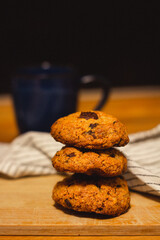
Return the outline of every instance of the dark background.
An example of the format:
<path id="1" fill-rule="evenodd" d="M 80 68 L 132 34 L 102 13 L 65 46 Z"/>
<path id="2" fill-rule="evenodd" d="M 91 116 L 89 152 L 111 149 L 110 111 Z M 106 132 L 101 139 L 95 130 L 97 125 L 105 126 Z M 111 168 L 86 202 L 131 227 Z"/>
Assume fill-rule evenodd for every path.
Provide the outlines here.
<path id="1" fill-rule="evenodd" d="M 11 92 L 10 81 L 17 68 L 27 65 L 38 64 L 45 60 L 52 62 L 54 64 L 66 64 L 72 65 L 78 68 L 81 74 L 90 74 L 92 73 L 106 76 L 110 79 L 112 86 L 156 85 L 160 84 L 159 77 L 159 21 L 158 17 L 159 13 L 159 9 L 155 1 L 83 1 L 60 1 L 41 1 L 18 1 L 6 1 L 1 8 L 1 58 L 0 71 L 1 75 L 0 84 L 0 93 Z"/>

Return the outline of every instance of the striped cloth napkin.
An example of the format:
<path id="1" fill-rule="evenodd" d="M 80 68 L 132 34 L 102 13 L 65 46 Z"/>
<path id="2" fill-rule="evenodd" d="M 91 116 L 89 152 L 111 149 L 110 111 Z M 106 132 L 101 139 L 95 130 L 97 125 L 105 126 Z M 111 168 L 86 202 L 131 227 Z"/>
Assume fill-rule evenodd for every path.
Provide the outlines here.
<path id="1" fill-rule="evenodd" d="M 51 159 L 56 152 L 61 149 L 63 145 L 52 138 L 49 133 L 33 132 L 28 132 L 17 137 L 11 144 L 0 143 L 0 152 L 1 156 L 0 161 L 0 170 L 1 176 L 7 176 L 11 178 L 17 178 L 27 176 L 36 175 L 40 175 L 53 174 L 57 172 L 52 166 Z M 133 134 L 130 134 L 130 142 L 126 147 L 120 148 L 124 153 L 128 160 L 128 169 L 124 176 L 128 183 L 129 188 L 136 191 L 148 193 L 160 196 L 160 124 L 158 126 L 150 130 Z"/>

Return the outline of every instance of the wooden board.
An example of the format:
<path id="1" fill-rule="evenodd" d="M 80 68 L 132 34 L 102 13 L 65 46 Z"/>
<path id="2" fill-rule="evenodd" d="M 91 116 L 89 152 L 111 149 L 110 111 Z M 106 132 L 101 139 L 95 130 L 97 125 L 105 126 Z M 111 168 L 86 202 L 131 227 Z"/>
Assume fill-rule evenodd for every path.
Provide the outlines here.
<path id="1" fill-rule="evenodd" d="M 131 192 L 131 209 L 126 213 L 118 217 L 112 218 L 106 218 L 92 214 L 82 213 L 77 213 L 73 211 L 61 209 L 56 207 L 53 202 L 51 196 L 52 189 L 55 183 L 64 177 L 61 175 L 51 175 L 53 176 L 35 177 L 31 177 L 14 180 L 0 178 L 0 235 L 160 235 L 160 204 L 157 197 L 151 197 Z"/>

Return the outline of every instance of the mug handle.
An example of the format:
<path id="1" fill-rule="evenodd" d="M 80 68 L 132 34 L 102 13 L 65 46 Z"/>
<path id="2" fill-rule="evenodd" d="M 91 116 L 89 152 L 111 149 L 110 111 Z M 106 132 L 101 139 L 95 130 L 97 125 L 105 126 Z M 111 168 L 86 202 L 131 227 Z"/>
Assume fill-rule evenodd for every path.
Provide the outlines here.
<path id="1" fill-rule="evenodd" d="M 84 84 L 86 88 L 90 88 L 94 86 L 94 87 L 98 87 L 102 88 L 103 92 L 102 91 L 102 96 L 99 102 L 94 109 L 95 110 L 101 110 L 104 105 L 107 101 L 109 96 L 110 90 L 110 83 L 108 79 L 102 76 L 96 75 L 86 75 L 81 78 L 81 86 L 82 88 Z"/>

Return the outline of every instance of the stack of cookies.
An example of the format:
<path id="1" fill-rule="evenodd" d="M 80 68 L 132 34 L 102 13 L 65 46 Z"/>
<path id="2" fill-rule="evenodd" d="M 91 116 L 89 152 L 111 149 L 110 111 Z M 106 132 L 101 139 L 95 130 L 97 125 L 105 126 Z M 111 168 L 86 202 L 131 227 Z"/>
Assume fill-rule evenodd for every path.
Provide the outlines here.
<path id="1" fill-rule="evenodd" d="M 127 158 L 118 150 L 112 147 L 120 147 L 126 145 L 129 141 L 125 126 L 116 118 L 99 111 L 91 111 L 89 112 L 77 112 L 57 120 L 51 127 L 51 134 L 54 139 L 66 145 L 53 157 L 52 162 L 55 169 L 61 172 L 65 172 L 74 173 L 74 174 L 57 183 L 53 190 L 52 196 L 54 201 L 58 203 L 64 207 L 78 211 L 93 212 L 110 216 L 117 216 L 127 211 L 130 204 L 130 198 L 127 183 L 120 174 L 125 172 L 127 168 Z"/>

